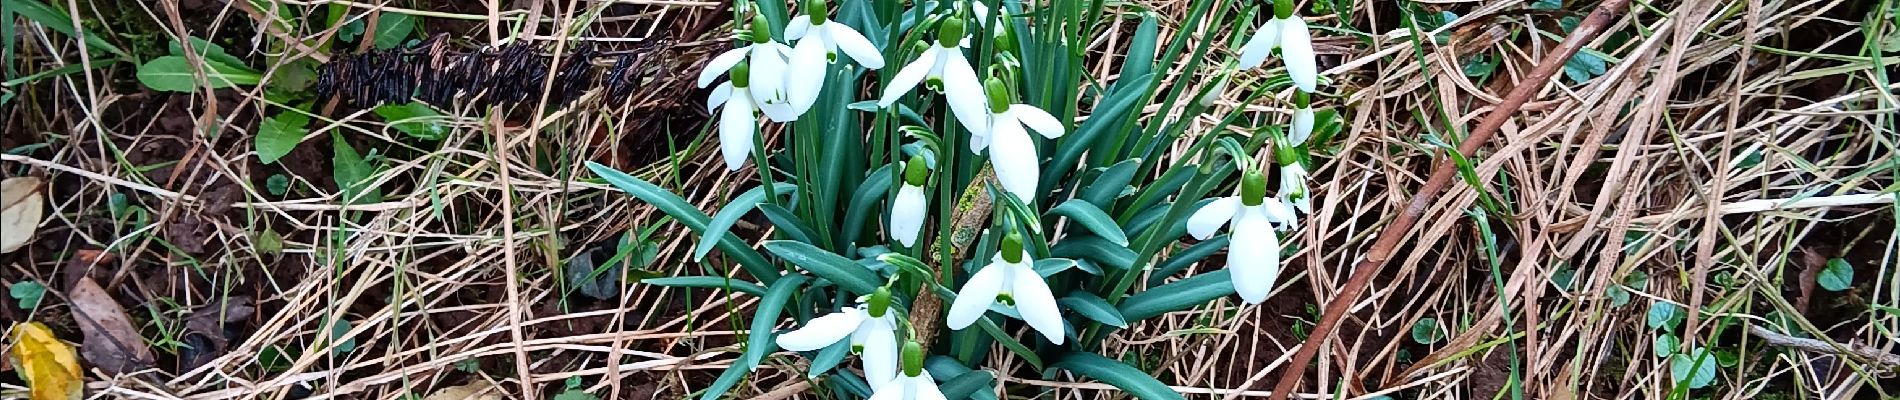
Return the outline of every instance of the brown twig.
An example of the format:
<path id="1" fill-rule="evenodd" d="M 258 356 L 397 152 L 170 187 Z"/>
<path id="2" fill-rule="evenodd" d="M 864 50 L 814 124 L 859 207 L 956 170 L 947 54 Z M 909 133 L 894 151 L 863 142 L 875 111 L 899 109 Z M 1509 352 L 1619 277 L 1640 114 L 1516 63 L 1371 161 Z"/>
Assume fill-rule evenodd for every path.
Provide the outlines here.
<path id="1" fill-rule="evenodd" d="M 1753 335 L 1762 339 L 1769 345 L 1791 348 L 1811 352 L 1842 355 L 1865 360 L 1882 366 L 1886 368 L 1900 368 L 1900 355 L 1889 353 L 1871 346 L 1856 344 L 1836 344 L 1821 340 L 1795 337 L 1779 333 L 1757 325 L 1750 325 L 1749 332 Z"/>
<path id="2" fill-rule="evenodd" d="M 1306 367 L 1314 358 L 1326 340 L 1332 336 L 1348 310 L 1369 285 L 1371 280 L 1391 258 L 1393 250 L 1403 243 L 1406 235 L 1436 200 L 1456 175 L 1458 170 L 1452 158 L 1444 156 L 1428 181 L 1391 224 L 1384 229 L 1363 259 L 1352 269 L 1353 273 L 1340 293 L 1328 303 L 1320 320 L 1287 366 L 1271 394 L 1270 400 L 1285 400 L 1302 378 Z M 1603 31 L 1608 24 L 1627 7 L 1629 0 L 1610 0 L 1597 6 L 1559 46 L 1540 61 L 1528 77 L 1517 85 L 1480 123 L 1460 145 L 1458 151 L 1468 158 L 1489 141 L 1498 131 L 1530 98 L 1543 89 L 1546 84 L 1574 54 Z"/>

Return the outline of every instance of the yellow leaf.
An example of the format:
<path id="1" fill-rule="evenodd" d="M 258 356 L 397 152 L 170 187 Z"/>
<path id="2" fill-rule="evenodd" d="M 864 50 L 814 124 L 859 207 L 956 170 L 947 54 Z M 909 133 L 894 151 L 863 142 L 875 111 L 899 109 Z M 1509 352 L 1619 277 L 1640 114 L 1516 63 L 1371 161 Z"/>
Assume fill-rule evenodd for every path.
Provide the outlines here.
<path id="1" fill-rule="evenodd" d="M 55 337 L 51 331 L 42 324 L 35 321 L 14 325 L 10 360 L 29 385 L 31 400 L 72 400 L 81 398 L 83 394 L 83 381 L 74 348 Z"/>
<path id="2" fill-rule="evenodd" d="M 423 400 L 499 400 L 503 398 L 492 389 L 492 384 L 482 380 L 477 380 L 469 384 L 440 389 Z"/>

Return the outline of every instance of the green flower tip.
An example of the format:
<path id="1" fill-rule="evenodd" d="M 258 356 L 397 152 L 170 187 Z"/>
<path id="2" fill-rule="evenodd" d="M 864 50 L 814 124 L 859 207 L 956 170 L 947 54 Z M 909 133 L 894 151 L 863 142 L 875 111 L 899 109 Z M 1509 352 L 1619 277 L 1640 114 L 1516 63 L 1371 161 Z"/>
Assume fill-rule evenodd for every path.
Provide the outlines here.
<path id="1" fill-rule="evenodd" d="M 1010 263 L 1018 263 L 1023 262 L 1023 253 L 1024 253 L 1021 234 L 1016 233 L 1012 233 L 1004 237 L 1000 245 L 1000 250 L 1003 260 Z"/>
<path id="2" fill-rule="evenodd" d="M 771 35 L 768 23 L 762 14 L 754 14 L 750 22 L 749 28 L 752 42 L 757 43 L 766 43 L 771 41 Z"/>
<path id="3" fill-rule="evenodd" d="M 965 34 L 965 26 L 962 18 L 949 18 L 944 21 L 937 31 L 937 36 L 938 46 L 945 48 L 957 48 Z"/>
<path id="4" fill-rule="evenodd" d="M 805 10 L 810 17 L 812 25 L 816 26 L 825 23 L 828 11 L 827 5 L 825 0 L 809 0 L 804 3 Z"/>
<path id="5" fill-rule="evenodd" d="M 907 185 L 919 187 L 924 186 L 928 177 L 928 166 L 921 154 L 912 156 L 905 164 L 905 170 L 904 181 Z"/>
<path id="6" fill-rule="evenodd" d="M 916 377 L 921 375 L 923 369 L 924 359 L 924 353 L 920 343 L 913 341 L 906 341 L 901 351 L 902 368 L 905 375 L 911 377 Z"/>
<path id="7" fill-rule="evenodd" d="M 1275 135 L 1274 153 L 1276 162 L 1281 165 L 1292 165 L 1298 161 L 1297 153 L 1298 149 L 1293 145 L 1283 136 Z"/>
<path id="8" fill-rule="evenodd" d="M 1310 108 L 1310 94 L 1302 90 L 1297 90 L 1296 88 L 1294 96 L 1294 103 L 1297 108 L 1303 109 Z"/>
<path id="9" fill-rule="evenodd" d="M 985 80 L 984 87 L 991 112 L 999 114 L 1006 110 L 1012 102 L 1011 101 L 1007 87 L 1002 80 L 993 75 Z"/>
<path id="10" fill-rule="evenodd" d="M 744 88 L 749 87 L 749 62 L 742 61 L 733 66 L 728 73 L 732 84 L 734 88 Z"/>
<path id="11" fill-rule="evenodd" d="M 1250 170 L 1245 173 L 1242 182 L 1242 188 L 1241 192 L 1243 205 L 1248 206 L 1257 206 L 1262 204 L 1264 200 L 1266 189 L 1266 179 L 1264 175 L 1257 171 Z"/>
<path id="12" fill-rule="evenodd" d="M 1278 19 L 1286 19 L 1291 18 L 1294 11 L 1294 0 L 1274 0 L 1274 5 L 1275 17 Z"/>
<path id="13" fill-rule="evenodd" d="M 882 317 L 888 313 L 891 300 L 891 293 L 888 287 L 878 287 L 871 295 L 868 302 L 869 306 L 869 314 L 873 317 Z"/>

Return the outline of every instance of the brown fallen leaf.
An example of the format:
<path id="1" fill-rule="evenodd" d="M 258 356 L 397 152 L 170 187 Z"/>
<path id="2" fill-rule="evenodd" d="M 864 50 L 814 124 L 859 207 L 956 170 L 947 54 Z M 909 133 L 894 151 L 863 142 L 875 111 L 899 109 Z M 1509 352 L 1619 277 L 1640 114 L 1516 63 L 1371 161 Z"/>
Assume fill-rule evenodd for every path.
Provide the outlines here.
<path id="1" fill-rule="evenodd" d="M 74 313 L 74 317 L 84 336 L 84 341 L 80 351 L 87 361 L 107 372 L 116 374 L 129 372 L 154 364 L 154 356 L 120 305 L 89 276 L 81 279 L 68 293 L 68 299 Z"/>
<path id="2" fill-rule="evenodd" d="M 494 389 L 492 384 L 484 380 L 478 380 L 465 385 L 443 388 L 428 396 L 423 400 L 500 400 L 504 398 Z"/>
<path id="3" fill-rule="evenodd" d="M 256 313 L 251 298 L 247 296 L 233 296 L 216 303 L 203 306 L 195 310 L 185 318 L 184 340 L 192 347 L 181 350 L 180 357 L 185 370 L 194 369 L 205 364 L 226 352 L 231 338 L 227 324 L 240 324 Z"/>
<path id="4" fill-rule="evenodd" d="M 17 250 L 31 241 L 43 217 L 44 202 L 41 178 L 33 177 L 14 177 L 0 181 L 0 253 L 8 253 Z"/>
<path id="5" fill-rule="evenodd" d="M 9 361 L 28 383 L 30 400 L 74 400 L 83 396 L 83 382 L 80 368 L 71 346 L 55 337 L 47 327 L 37 322 L 27 322 L 13 326 L 11 350 L 8 355 Z"/>

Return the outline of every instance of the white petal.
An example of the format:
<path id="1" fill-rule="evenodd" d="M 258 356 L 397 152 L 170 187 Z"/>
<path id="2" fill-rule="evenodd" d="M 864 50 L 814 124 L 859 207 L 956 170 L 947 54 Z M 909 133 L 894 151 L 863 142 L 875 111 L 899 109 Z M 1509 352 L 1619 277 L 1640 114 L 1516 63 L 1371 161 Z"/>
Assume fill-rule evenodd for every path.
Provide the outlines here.
<path id="1" fill-rule="evenodd" d="M 1311 214 L 1311 198 L 1310 193 L 1307 193 L 1290 200 L 1288 202 L 1292 203 L 1293 208 L 1302 213 Z M 1293 228 L 1297 226 L 1297 217 L 1291 215 L 1291 211 L 1288 211 L 1289 215 L 1287 217 L 1287 228 Z"/>
<path id="2" fill-rule="evenodd" d="M 1272 49 L 1278 45 L 1279 37 L 1279 18 L 1269 20 L 1255 31 L 1253 35 L 1241 48 L 1237 67 L 1244 70 L 1255 68 L 1261 65 L 1270 54 Z"/>
<path id="3" fill-rule="evenodd" d="M 827 76 L 828 62 L 823 44 L 819 40 L 807 39 L 799 42 L 789 63 L 787 93 L 794 112 L 802 116 L 817 101 Z"/>
<path id="4" fill-rule="evenodd" d="M 828 23 L 821 27 L 829 37 L 830 41 L 859 64 L 868 69 L 881 69 L 884 65 L 884 61 L 880 52 L 870 41 L 859 32 L 847 25 L 839 23 Z"/>
<path id="5" fill-rule="evenodd" d="M 1013 104 L 1008 109 L 1009 113 L 1024 125 L 1047 138 L 1054 139 L 1063 136 L 1065 132 L 1065 127 L 1063 123 L 1042 109 L 1026 104 Z"/>
<path id="6" fill-rule="evenodd" d="M 866 323 L 864 328 L 868 328 L 862 358 L 865 377 L 875 392 L 880 387 L 891 382 L 898 374 L 899 348 L 892 326 L 881 322 Z"/>
<path id="7" fill-rule="evenodd" d="M 763 44 L 754 46 L 748 58 L 750 62 L 749 79 L 748 84 L 754 100 L 762 106 L 773 104 L 786 104 L 785 87 L 786 74 L 788 70 L 787 59 L 775 51 L 775 47 Z M 774 116 L 775 120 L 788 121 Z"/>
<path id="8" fill-rule="evenodd" d="M 972 133 L 969 147 L 972 153 L 979 153 L 988 147 L 990 141 L 987 128 L 980 131 L 982 132 L 972 131 Z"/>
<path id="9" fill-rule="evenodd" d="M 933 377 L 926 371 L 920 371 L 920 376 L 909 379 L 906 383 L 914 385 L 913 400 L 946 400 L 945 396 L 935 382 Z"/>
<path id="10" fill-rule="evenodd" d="M 800 14 L 788 21 L 783 31 L 784 38 L 788 40 L 798 40 L 804 37 L 812 27 L 811 16 L 807 14 Z"/>
<path id="11" fill-rule="evenodd" d="M 1315 54 L 1311 42 L 1311 36 L 1303 19 L 1294 16 L 1280 23 L 1280 47 L 1289 76 L 1296 87 L 1308 93 L 1313 93 L 1316 89 L 1318 73 Z"/>
<path id="12" fill-rule="evenodd" d="M 1227 267 L 1231 273 L 1230 277 L 1237 293 L 1246 303 L 1255 304 L 1263 302 L 1270 292 L 1279 273 L 1279 242 L 1269 222 L 1257 211 L 1250 210 L 1245 212 L 1236 220 L 1228 250 Z"/>
<path id="13" fill-rule="evenodd" d="M 790 122 L 794 121 L 800 116 L 796 111 L 791 104 L 783 102 L 773 103 L 765 103 L 761 102 L 758 106 L 758 110 L 762 112 L 766 117 L 768 121 L 781 122 Z"/>
<path id="14" fill-rule="evenodd" d="M 1065 338 L 1064 323 L 1054 297 L 1046 282 L 1026 263 L 1029 258 L 1024 256 L 1025 263 L 1013 264 L 1007 266 L 1013 275 L 1010 288 L 1015 302 L 1015 309 L 1020 313 L 1023 320 L 1054 344 L 1062 344 Z"/>
<path id="15" fill-rule="evenodd" d="M 1026 204 L 1033 204 L 1036 200 L 1034 195 L 1039 183 L 1039 158 L 1035 146 L 1022 126 L 1006 112 L 995 117 L 999 122 L 991 133 L 989 150 L 995 174 L 1006 191 L 1013 194 Z"/>
<path id="16" fill-rule="evenodd" d="M 945 49 L 942 54 L 945 54 L 943 83 L 945 96 L 951 110 L 960 123 L 974 134 L 987 134 L 982 131 L 989 126 L 988 118 L 990 114 L 986 96 L 983 92 L 983 85 L 968 62 L 960 51 Z"/>
<path id="17" fill-rule="evenodd" d="M 915 60 L 903 67 L 892 79 L 882 94 L 878 103 L 880 107 L 888 107 L 904 94 L 908 92 L 924 80 L 927 73 L 933 68 L 936 58 L 935 52 L 942 51 L 933 46 L 928 49 Z"/>
<path id="18" fill-rule="evenodd" d="M 1291 130 L 1287 138 L 1292 145 L 1297 146 L 1303 145 L 1311 136 L 1313 131 L 1315 119 L 1315 112 L 1310 108 L 1300 108 L 1294 110 L 1292 117 Z"/>
<path id="19" fill-rule="evenodd" d="M 867 318 L 863 311 L 855 308 L 849 308 L 811 319 L 804 327 L 776 336 L 776 343 L 782 348 L 793 351 L 808 351 L 820 349 L 832 345 L 852 334 Z"/>
<path id="20" fill-rule="evenodd" d="M 1265 218 L 1270 222 L 1282 225 L 1282 229 L 1289 229 L 1296 228 L 1298 224 L 1297 217 L 1292 207 L 1289 206 L 1280 199 L 1276 198 L 1269 198 L 1262 204 L 1260 209 Z"/>
<path id="21" fill-rule="evenodd" d="M 903 183 L 893 203 L 890 222 L 891 236 L 899 243 L 906 247 L 913 247 L 923 223 L 926 211 L 927 201 L 923 188 Z"/>
<path id="22" fill-rule="evenodd" d="M 1231 196 L 1218 199 L 1203 206 L 1190 216 L 1186 227 L 1191 236 L 1199 240 L 1204 240 L 1210 237 L 1223 226 L 1232 220 L 1241 203 L 1240 196 Z"/>
<path id="23" fill-rule="evenodd" d="M 1006 273 L 1001 262 L 993 262 L 972 275 L 960 290 L 947 315 L 947 326 L 955 331 L 966 328 L 984 315 L 990 305 L 994 303 L 998 294 L 1002 291 Z"/>
<path id="24" fill-rule="evenodd" d="M 706 105 L 708 114 L 712 112 L 727 101 L 731 96 L 733 92 L 732 84 L 729 82 L 723 82 L 719 85 L 715 87 L 708 97 Z"/>
<path id="25" fill-rule="evenodd" d="M 883 385 L 882 389 L 873 389 L 873 395 L 867 400 L 912 400 L 907 398 L 906 393 L 910 387 L 905 380 L 909 378 L 899 378 L 899 381 L 889 382 L 893 384 Z M 879 387 L 874 384 L 874 388 Z"/>
<path id="26" fill-rule="evenodd" d="M 747 47 L 742 47 L 729 50 L 713 58 L 701 72 L 697 81 L 697 87 L 703 88 L 707 86 L 730 70 L 734 66 L 744 59 L 746 53 Z"/>
<path id="27" fill-rule="evenodd" d="M 757 122 L 757 117 L 754 113 L 749 93 L 742 91 L 735 91 L 721 113 L 719 127 L 722 155 L 729 170 L 738 170 L 750 156 L 754 145 L 754 132 Z"/>

